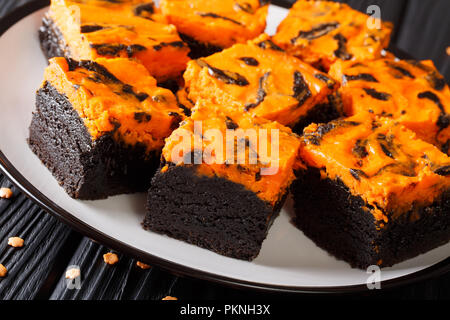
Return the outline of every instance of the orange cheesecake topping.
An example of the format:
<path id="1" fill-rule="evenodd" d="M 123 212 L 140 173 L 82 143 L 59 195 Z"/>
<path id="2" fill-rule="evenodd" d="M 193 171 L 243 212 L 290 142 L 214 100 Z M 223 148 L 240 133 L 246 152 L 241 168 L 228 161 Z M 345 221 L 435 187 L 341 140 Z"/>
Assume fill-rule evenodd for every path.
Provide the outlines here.
<path id="1" fill-rule="evenodd" d="M 188 36 L 199 42 L 225 48 L 229 47 L 236 43 L 241 43 L 253 38 L 264 32 L 266 25 L 266 18 L 268 11 L 268 5 L 269 1 L 252 0 L 161 0 L 161 10 L 169 22 L 175 25 L 180 33 Z"/>
<path id="2" fill-rule="evenodd" d="M 209 99 L 224 106 L 237 106 L 240 112 L 251 114 L 289 126 L 293 125 L 311 109 L 316 105 L 323 102 L 327 97 L 337 89 L 338 84 L 328 76 L 296 58 L 289 55 L 273 43 L 270 37 L 265 34 L 245 44 L 237 44 L 230 48 L 206 58 L 190 61 L 184 76 L 186 86 L 189 90 L 189 98 L 193 101 L 200 99 Z"/>
<path id="3" fill-rule="evenodd" d="M 179 128 L 166 140 L 166 144 L 163 149 L 163 158 L 167 164 L 162 168 L 163 172 L 167 170 L 171 163 L 177 165 L 195 165 L 198 175 L 215 176 L 220 177 L 242 185 L 255 193 L 263 200 L 272 205 L 278 202 L 294 178 L 293 167 L 296 164 L 300 139 L 288 128 L 281 125 L 276 122 L 272 122 L 233 110 L 230 110 L 201 99 L 195 106 L 192 116 L 181 123 Z"/>
<path id="4" fill-rule="evenodd" d="M 340 61 L 335 63 L 330 70 L 331 75 L 342 82 L 341 95 L 345 112 L 349 116 L 360 113 L 364 113 L 379 116 L 391 117 L 415 132 L 422 139 L 439 147 L 444 153 L 449 153 L 450 143 L 450 90 L 444 79 L 438 72 L 431 61 L 396 61 L 383 59 L 374 61 L 361 63 L 344 62 Z"/>
<path id="5" fill-rule="evenodd" d="M 331 64 L 338 59 L 358 61 L 371 60 L 380 58 L 382 49 L 388 46 L 391 32 L 393 27 L 391 23 L 383 22 L 379 19 L 371 17 L 352 9 L 348 5 L 329 1 L 315 1 L 299 0 L 292 7 L 286 19 L 282 21 L 278 28 L 277 33 L 274 37 L 274 42 L 290 53 L 315 66 L 328 70 Z"/>
<path id="6" fill-rule="evenodd" d="M 300 155 L 307 166 L 319 168 L 323 177 L 327 177 L 333 180 L 339 179 L 347 186 L 352 194 L 362 197 L 368 205 L 368 209 L 374 216 L 378 220 L 386 222 L 391 218 L 395 218 L 410 210 L 415 206 L 419 207 L 429 205 L 450 188 L 450 158 L 432 145 L 417 138 L 415 133 L 389 118 L 381 118 L 374 120 L 361 114 L 349 118 L 333 121 L 327 124 L 313 124 L 305 128 Z M 414 212 L 410 218 L 414 220 Z"/>
<path id="7" fill-rule="evenodd" d="M 126 16 L 131 16 L 142 17 L 149 20 L 167 23 L 166 19 L 164 18 L 156 4 L 153 0 L 69 0 L 69 2 L 80 4 L 108 8 L 115 11 L 120 13 Z M 51 0 L 56 2 L 57 0 Z"/>
<path id="8" fill-rule="evenodd" d="M 3 199 L 8 199 L 12 198 L 13 194 L 12 190 L 10 188 L 2 187 L 0 189 L 0 198 Z"/>
<path id="9" fill-rule="evenodd" d="M 127 59 L 99 59 L 95 62 L 83 60 L 79 62 L 70 59 L 60 58 L 52 58 L 45 72 L 44 82 L 51 85 L 61 94 L 66 96 L 83 121 L 93 139 L 97 139 L 106 134 L 111 134 L 118 140 L 130 145 L 143 144 L 148 151 L 161 149 L 164 143 L 164 139 L 176 128 L 183 117 L 183 112 L 177 105 L 176 99 L 171 91 L 156 86 L 156 81 L 141 64 Z"/>
<path id="10" fill-rule="evenodd" d="M 0 264 L 0 278 L 2 278 L 6 276 L 8 271 L 6 267 L 2 264 Z"/>
<path id="11" fill-rule="evenodd" d="M 104 253 L 103 258 L 105 263 L 109 265 L 113 265 L 117 263 L 119 260 L 117 254 L 110 252 L 109 252 L 105 254 Z"/>
<path id="12" fill-rule="evenodd" d="M 189 98 L 189 92 L 188 94 L 189 89 L 186 87 L 182 87 L 184 88 L 180 88 L 176 93 L 176 96 L 179 107 L 184 110 L 185 115 L 189 116 L 191 112 L 191 108 L 192 110 L 196 104 Z"/>
<path id="13" fill-rule="evenodd" d="M 152 2 L 138 0 L 120 0 L 116 1 L 98 0 L 52 0 L 50 9 L 47 15 L 56 25 L 63 36 L 67 49 L 66 55 L 76 60 L 94 60 L 100 57 L 113 58 L 117 57 L 138 59 L 158 81 L 162 82 L 180 76 L 187 64 L 189 47 L 181 40 L 174 26 L 162 23 L 165 19 L 159 18 Z"/>

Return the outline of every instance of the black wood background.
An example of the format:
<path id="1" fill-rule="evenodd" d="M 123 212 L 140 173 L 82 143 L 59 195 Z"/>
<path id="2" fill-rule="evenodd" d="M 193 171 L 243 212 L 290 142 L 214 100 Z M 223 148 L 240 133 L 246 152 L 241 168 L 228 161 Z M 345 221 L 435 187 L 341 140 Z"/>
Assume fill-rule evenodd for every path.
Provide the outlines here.
<path id="1" fill-rule="evenodd" d="M 121 299 L 158 300 L 168 295 L 175 296 L 182 300 L 241 299 L 245 300 L 250 299 L 323 298 L 323 295 L 296 295 L 264 293 L 253 291 L 226 287 L 212 283 L 194 279 L 178 277 L 155 267 L 145 271 L 136 266 L 136 261 L 119 253 L 120 262 L 113 266 L 107 266 L 103 261 L 102 255 L 111 250 L 73 231 L 30 201 L 0 173 L 0 186 L 11 186 L 14 192 L 14 199 L 6 200 L 0 199 L 0 262 L 8 268 L 8 276 L 0 280 L 0 299 Z M 395 22 L 395 32 L 392 40 L 395 45 L 419 59 L 432 59 L 448 81 L 450 77 L 450 58 L 446 53 L 446 49 L 450 44 L 450 0 L 351 0 L 345 1 L 358 10 L 365 11 L 368 5 L 376 4 L 380 6 L 383 19 Z M 373 291 L 356 295 L 346 295 L 350 298 L 374 299 L 395 298 L 450 299 L 450 273 L 441 277 L 390 290 Z M 82 272 L 82 285 L 80 290 L 68 290 L 64 278 L 65 272 L 69 265 L 79 265 Z M 0 0 L 0 18 L 13 9 L 31 0 Z M 25 239 L 25 246 L 19 250 L 7 246 L 7 239 L 11 236 L 19 236 Z"/>

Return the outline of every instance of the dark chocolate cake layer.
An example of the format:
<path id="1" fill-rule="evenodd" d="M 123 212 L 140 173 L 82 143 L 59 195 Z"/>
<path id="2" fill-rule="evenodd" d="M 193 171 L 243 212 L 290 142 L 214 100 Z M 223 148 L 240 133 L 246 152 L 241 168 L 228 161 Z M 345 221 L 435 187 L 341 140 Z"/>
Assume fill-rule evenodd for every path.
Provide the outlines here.
<path id="1" fill-rule="evenodd" d="M 42 50 L 45 56 L 49 59 L 55 57 L 64 57 L 69 55 L 69 50 L 59 29 L 49 17 L 45 16 L 42 21 L 42 25 L 39 30 L 39 38 Z"/>
<path id="2" fill-rule="evenodd" d="M 203 43 L 199 42 L 191 37 L 184 34 L 180 34 L 180 38 L 186 43 L 187 43 L 190 49 L 191 50 L 189 54 L 188 54 L 191 59 L 197 59 L 202 57 L 206 57 L 223 50 L 223 48 L 205 43 Z"/>
<path id="3" fill-rule="evenodd" d="M 153 231 L 205 248 L 226 256 L 246 260 L 251 260 L 257 256 L 273 220 L 278 214 L 282 206 L 284 199 L 279 202 L 274 208 L 263 201 L 255 194 L 241 185 L 222 178 L 201 176 L 197 175 L 193 166 L 177 166 L 171 165 L 165 173 L 157 172 L 152 181 L 147 204 L 147 214 L 143 223 L 144 228 Z"/>
<path id="4" fill-rule="evenodd" d="M 380 228 L 373 216 L 368 210 L 362 198 L 351 194 L 348 189 L 342 182 L 321 178 L 319 170 L 314 168 L 310 168 L 305 172 L 298 173 L 298 178 L 291 187 L 296 215 L 294 219 L 295 224 L 311 239 L 320 247 L 324 249 L 336 257 L 349 263 L 352 267 L 364 269 L 371 265 L 378 265 L 382 267 L 387 267 L 426 252 L 445 243 L 450 240 L 450 191 L 443 194 L 441 198 L 429 206 L 420 208 L 418 213 L 409 212 L 396 219 L 389 217 L 390 221 Z M 413 215 L 420 218 L 413 220 Z"/>
<path id="5" fill-rule="evenodd" d="M 114 140 L 110 134 L 105 135 L 98 139 L 93 141 L 80 117 L 67 98 L 61 94 L 49 84 L 45 83 L 43 87 L 37 92 L 36 110 L 33 114 L 30 130 L 29 144 L 32 150 L 41 160 L 71 197 L 86 200 L 102 199 L 113 195 L 125 193 L 142 192 L 147 190 L 152 176 L 159 164 L 159 155 L 146 155 L 144 146 L 127 146 Z"/>

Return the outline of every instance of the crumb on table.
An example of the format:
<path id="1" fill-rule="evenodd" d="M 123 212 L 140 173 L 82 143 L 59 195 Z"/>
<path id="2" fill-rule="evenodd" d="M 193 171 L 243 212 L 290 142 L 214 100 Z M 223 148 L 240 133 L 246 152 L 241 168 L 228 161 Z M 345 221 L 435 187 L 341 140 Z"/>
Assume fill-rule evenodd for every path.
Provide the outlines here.
<path id="1" fill-rule="evenodd" d="M 163 300 L 178 300 L 178 298 L 170 296 L 167 296 L 162 299 Z"/>
<path id="2" fill-rule="evenodd" d="M 111 265 L 113 265 L 119 261 L 117 254 L 109 252 L 109 253 L 104 254 L 103 257 L 105 263 Z"/>
<path id="3" fill-rule="evenodd" d="M 80 276 L 81 273 L 79 268 L 72 268 L 68 270 L 67 269 L 65 276 L 66 279 L 70 279 L 72 280 Z"/>
<path id="4" fill-rule="evenodd" d="M 0 198 L 9 199 L 13 196 L 13 193 L 11 189 L 9 188 L 4 187 L 0 188 Z"/>
<path id="5" fill-rule="evenodd" d="M 7 273 L 7 271 L 6 267 L 2 264 L 0 264 L 0 277 L 5 277 Z"/>
<path id="6" fill-rule="evenodd" d="M 142 262 L 138 261 L 137 260 L 136 265 L 142 269 L 147 270 L 145 269 L 150 269 L 151 267 L 151 266 Z"/>
<path id="7" fill-rule="evenodd" d="M 10 237 L 8 240 L 8 245 L 9 245 L 16 248 L 21 247 L 23 247 L 24 243 L 24 240 L 22 238 L 18 237 Z"/>

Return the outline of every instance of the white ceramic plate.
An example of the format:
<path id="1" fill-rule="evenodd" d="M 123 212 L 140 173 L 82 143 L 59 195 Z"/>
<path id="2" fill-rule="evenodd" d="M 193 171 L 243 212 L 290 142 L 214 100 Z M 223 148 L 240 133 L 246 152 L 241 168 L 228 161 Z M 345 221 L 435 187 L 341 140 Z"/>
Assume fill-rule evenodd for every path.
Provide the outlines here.
<path id="1" fill-rule="evenodd" d="M 289 214 L 291 202 L 287 203 L 271 229 L 259 255 L 252 263 L 225 257 L 183 242 L 143 230 L 140 225 L 144 215 L 145 194 L 116 196 L 106 200 L 84 202 L 71 199 L 28 147 L 26 140 L 35 101 L 35 91 L 40 85 L 47 62 L 40 49 L 37 32 L 48 1 L 37 1 L 20 9 L 0 22 L 0 34 L 5 31 L 0 38 L 0 151 L 0 164 L 7 175 L 31 197 L 51 213 L 56 215 L 86 235 L 106 245 L 136 257 L 141 260 L 178 273 L 235 285 L 274 290 L 303 291 L 351 291 L 365 289 L 369 275 L 365 271 L 353 269 L 347 264 L 332 257 L 318 247 L 291 224 Z M 381 273 L 382 287 L 413 281 L 448 270 L 450 251 L 450 244 L 441 247 L 390 268 L 383 269 Z M 274 33 L 277 25 L 286 15 L 287 9 L 271 5 L 268 23 L 268 33 Z"/>

